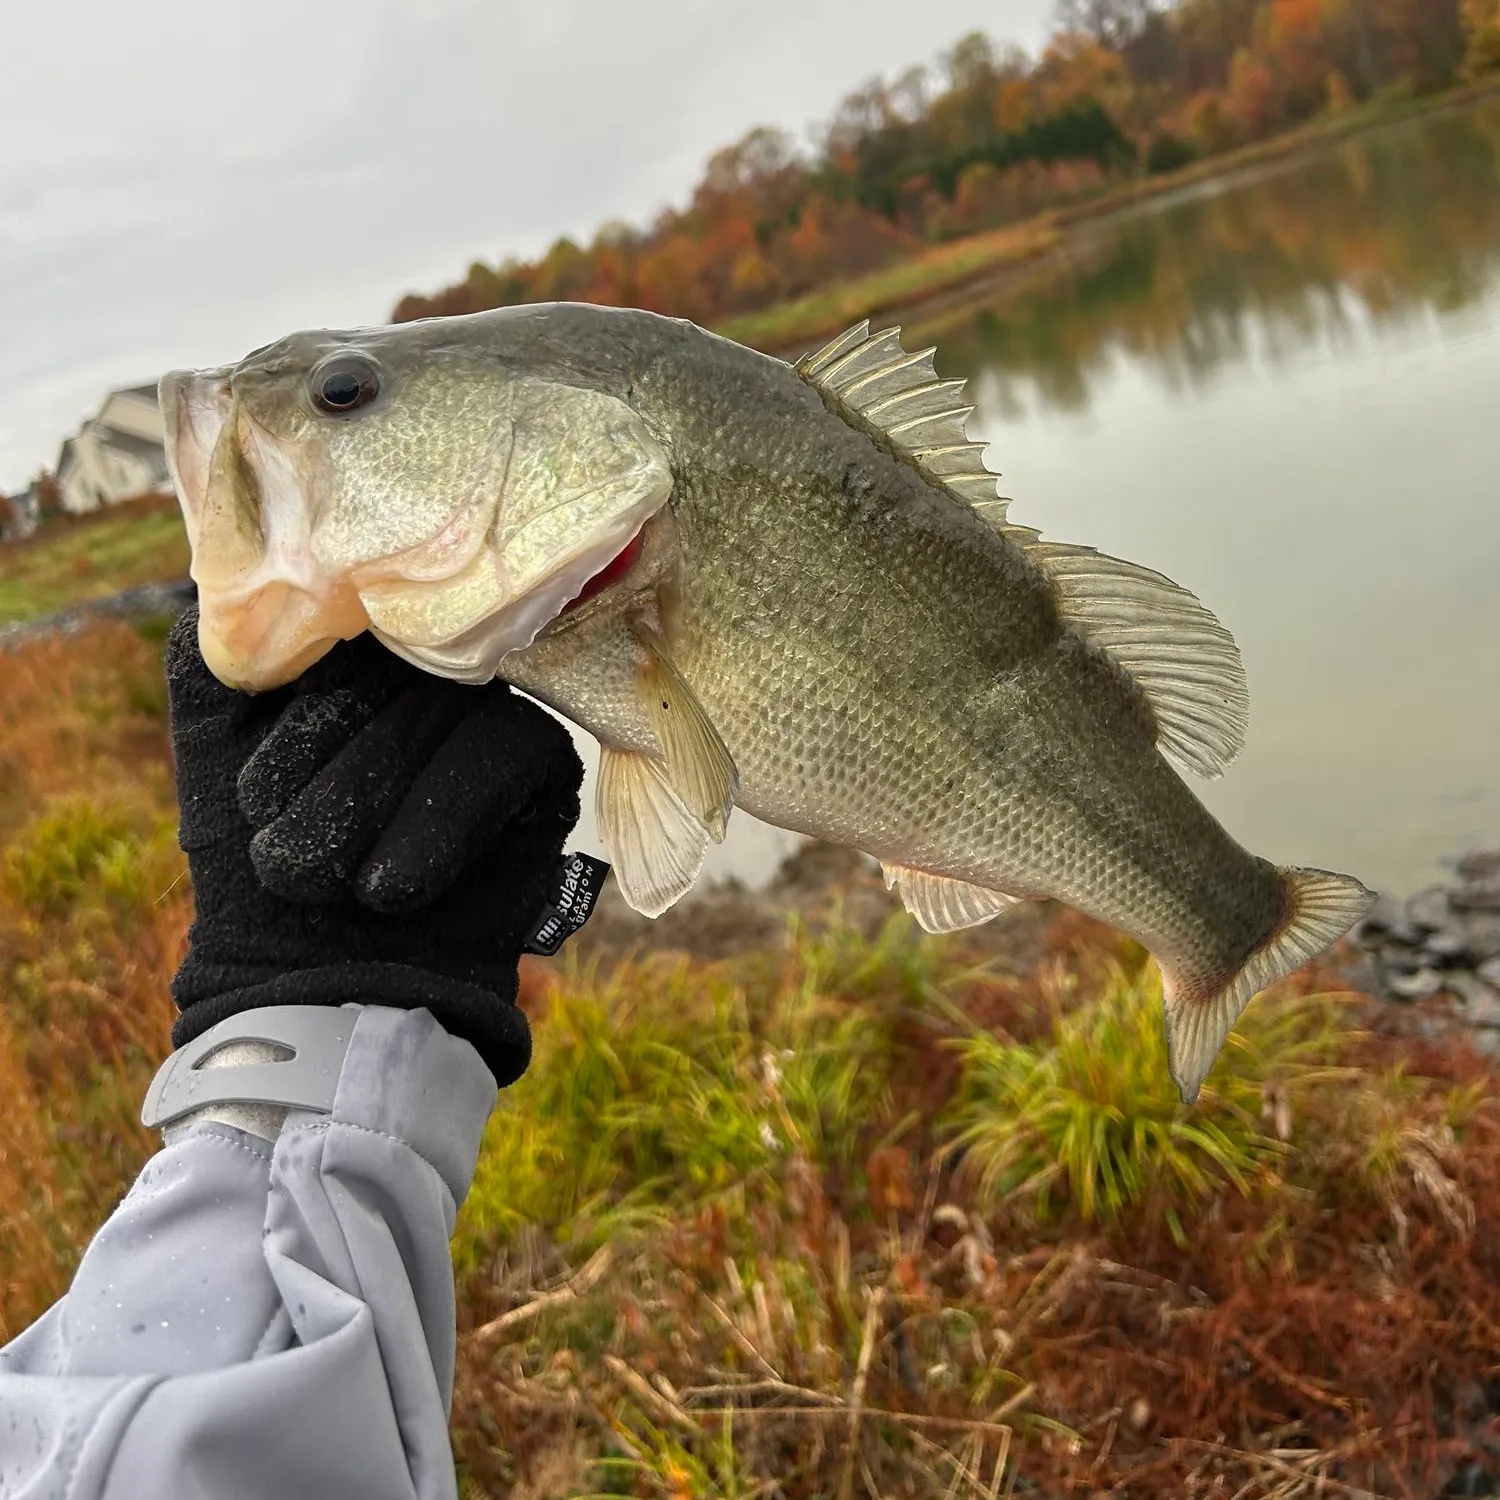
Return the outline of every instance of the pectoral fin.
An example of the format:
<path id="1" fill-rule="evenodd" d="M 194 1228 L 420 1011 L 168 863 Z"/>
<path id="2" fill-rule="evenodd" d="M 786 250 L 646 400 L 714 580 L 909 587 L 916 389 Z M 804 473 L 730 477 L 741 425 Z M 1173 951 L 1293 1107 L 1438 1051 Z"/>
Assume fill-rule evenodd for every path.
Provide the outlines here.
<path id="1" fill-rule="evenodd" d="M 646 655 L 638 679 L 661 755 L 667 781 L 683 805 L 699 820 L 713 842 L 722 842 L 738 789 L 738 772 L 732 757 L 696 695 L 670 662 L 664 641 L 644 623 L 637 622 L 632 628 Z"/>
<path id="2" fill-rule="evenodd" d="M 928 933 L 946 933 L 988 921 L 1022 898 L 906 866 L 881 862 L 886 888 L 897 890 L 906 909 Z"/>
<path id="3" fill-rule="evenodd" d="M 596 820 L 622 894 L 633 909 L 654 918 L 672 906 L 693 884 L 706 854 L 708 834 L 701 821 L 684 804 L 670 785 L 664 763 L 651 755 L 603 745 L 596 794 Z"/>

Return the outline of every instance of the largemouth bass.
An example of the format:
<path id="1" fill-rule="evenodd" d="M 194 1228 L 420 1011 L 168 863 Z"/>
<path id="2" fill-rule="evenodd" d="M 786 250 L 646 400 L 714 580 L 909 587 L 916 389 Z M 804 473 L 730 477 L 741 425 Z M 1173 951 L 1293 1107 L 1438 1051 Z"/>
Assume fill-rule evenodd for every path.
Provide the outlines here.
<path id="1" fill-rule="evenodd" d="M 172 373 L 161 384 L 170 455 L 192 545 L 205 659 L 226 683 L 260 691 L 292 679 L 339 640 L 369 629 L 397 653 L 435 673 L 473 682 L 499 675 L 590 731 L 601 743 L 596 819 L 627 902 L 656 916 L 689 888 L 736 805 L 776 825 L 867 851 L 924 929 L 943 932 L 986 921 L 1019 899 L 1053 896 L 1137 938 L 1161 963 L 1171 1075 L 1190 1102 L 1248 1000 L 1346 932 L 1373 900 L 1357 879 L 1318 870 L 1277 868 L 1238 845 L 1177 774 L 1220 775 L 1244 743 L 1248 711 L 1244 672 L 1232 637 L 1191 594 L 1159 574 L 1014 524 L 967 426 L 963 381 L 939 379 L 931 357 L 863 324 L 793 366 L 682 322 L 638 311 L 562 303 L 367 330 L 294 334 L 223 370 Z"/>

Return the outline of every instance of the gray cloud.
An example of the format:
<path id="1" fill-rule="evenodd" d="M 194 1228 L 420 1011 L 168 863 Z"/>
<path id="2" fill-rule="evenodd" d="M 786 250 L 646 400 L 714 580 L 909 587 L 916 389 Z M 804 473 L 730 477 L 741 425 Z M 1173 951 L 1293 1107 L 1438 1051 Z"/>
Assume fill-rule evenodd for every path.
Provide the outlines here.
<path id="1" fill-rule="evenodd" d="M 452 280 L 473 258 L 535 252 L 559 232 L 585 234 L 607 217 L 642 219 L 683 196 L 710 151 L 763 121 L 802 132 L 865 78 L 926 60 L 975 27 L 1034 47 L 1044 32 L 1051 0 L 765 0 L 731 7 L 709 0 L 658 0 L 632 6 L 601 0 L 552 0 L 527 6 L 471 0 L 221 0 L 210 7 L 197 0 L 68 0 L 0 12 L 0 53 L 7 61 L 0 122 L 0 487 L 32 474 L 110 383 L 146 378 L 171 365 L 222 362 L 298 326 L 381 322 L 400 293 Z"/>

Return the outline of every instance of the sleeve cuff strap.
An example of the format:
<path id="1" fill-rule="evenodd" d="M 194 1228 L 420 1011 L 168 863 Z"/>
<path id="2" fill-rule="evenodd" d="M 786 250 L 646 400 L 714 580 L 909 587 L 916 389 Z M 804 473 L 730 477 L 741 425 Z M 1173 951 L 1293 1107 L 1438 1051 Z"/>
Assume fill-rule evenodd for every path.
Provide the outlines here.
<path id="1" fill-rule="evenodd" d="M 204 1107 L 234 1103 L 275 1105 L 320 1114 L 331 1114 L 359 1010 L 341 1007 L 290 1005 L 257 1008 L 232 1015 L 176 1050 L 163 1063 L 145 1094 L 141 1117 L 146 1128 L 161 1130 Z M 202 1065 L 228 1043 L 258 1040 L 282 1053 L 275 1061 L 207 1068 Z"/>

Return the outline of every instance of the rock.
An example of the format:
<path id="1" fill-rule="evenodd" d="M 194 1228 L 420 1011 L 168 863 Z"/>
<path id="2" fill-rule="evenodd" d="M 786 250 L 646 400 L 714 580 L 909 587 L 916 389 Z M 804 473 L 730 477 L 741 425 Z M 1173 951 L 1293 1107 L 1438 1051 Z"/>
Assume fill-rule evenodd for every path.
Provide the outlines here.
<path id="1" fill-rule="evenodd" d="M 1366 946 L 1378 946 L 1379 940 L 1397 924 L 1407 925 L 1404 907 L 1398 899 L 1382 892 L 1371 909 L 1355 929 L 1355 940 Z"/>
<path id="2" fill-rule="evenodd" d="M 1426 966 L 1423 955 L 1417 950 L 1392 944 L 1388 944 L 1380 950 L 1380 961 L 1386 969 L 1395 974 L 1411 974 Z"/>
<path id="3" fill-rule="evenodd" d="M 1474 851 L 1464 855 L 1456 863 L 1456 871 L 1461 881 L 1466 883 L 1500 881 L 1500 849 L 1499 850 Z"/>
<path id="4" fill-rule="evenodd" d="M 99 618 L 131 619 L 179 613 L 196 598 L 196 586 L 190 578 L 172 582 L 143 585 L 97 599 L 89 600 L 52 614 L 0 628 L 0 649 L 24 646 L 27 642 L 48 634 L 74 635 L 91 620 Z"/>
<path id="5" fill-rule="evenodd" d="M 1480 979 L 1500 989 L 1500 957 L 1495 957 L 1487 960 L 1477 966 L 1476 972 Z"/>
<path id="6" fill-rule="evenodd" d="M 1446 926 L 1450 918 L 1449 894 L 1443 887 L 1435 886 L 1421 891 L 1406 903 L 1406 912 L 1411 922 L 1425 932 L 1436 931 Z"/>
<path id="7" fill-rule="evenodd" d="M 1403 913 L 1400 919 L 1389 928 L 1386 934 L 1386 940 L 1412 947 L 1419 945 L 1426 933 L 1407 915 Z"/>
<path id="8" fill-rule="evenodd" d="M 1391 993 L 1403 1000 L 1414 1001 L 1425 999 L 1443 989 L 1443 976 L 1438 970 L 1429 966 L 1420 968 L 1414 972 L 1394 975 L 1387 981 L 1387 987 Z"/>
<path id="9" fill-rule="evenodd" d="M 1481 963 L 1491 958 L 1500 957 L 1500 916 L 1477 913 L 1466 917 L 1463 929 L 1467 938 L 1469 950 L 1476 962 Z"/>
<path id="10" fill-rule="evenodd" d="M 1453 891 L 1448 899 L 1454 910 L 1468 912 L 1500 912 L 1500 879 L 1465 883 Z"/>
<path id="11" fill-rule="evenodd" d="M 1463 1020 L 1470 1026 L 1481 1028 L 1500 1028 L 1500 990 L 1471 973 L 1459 970 L 1444 977 L 1443 987 L 1462 1002 L 1464 1009 Z"/>
<path id="12" fill-rule="evenodd" d="M 1500 1029 L 1476 1029 L 1471 1034 L 1472 1044 L 1476 1051 L 1492 1059 L 1500 1060 Z"/>
<path id="13" fill-rule="evenodd" d="M 1470 952 L 1469 937 L 1464 928 L 1449 926 L 1430 934 L 1422 947 L 1426 954 L 1444 964 L 1451 964 L 1467 958 Z"/>

